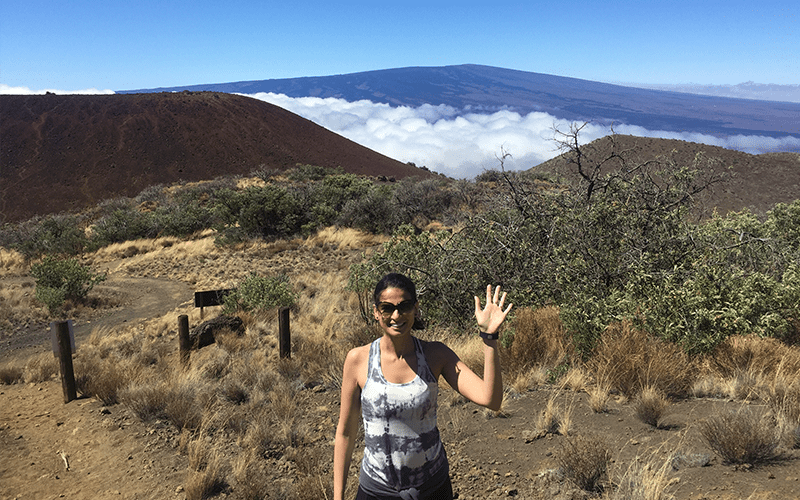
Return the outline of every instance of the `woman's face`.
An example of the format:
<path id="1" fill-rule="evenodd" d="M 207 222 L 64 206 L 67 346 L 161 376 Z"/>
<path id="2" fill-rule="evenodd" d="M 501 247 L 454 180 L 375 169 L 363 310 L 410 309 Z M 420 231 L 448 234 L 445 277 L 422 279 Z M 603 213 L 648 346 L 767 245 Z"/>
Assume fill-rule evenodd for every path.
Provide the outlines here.
<path id="1" fill-rule="evenodd" d="M 395 336 L 407 334 L 411 331 L 417 311 L 417 304 L 409 293 L 403 290 L 396 288 L 386 288 L 380 295 L 380 299 L 378 304 L 374 306 L 374 316 L 381 326 L 385 333 L 391 336 Z"/>

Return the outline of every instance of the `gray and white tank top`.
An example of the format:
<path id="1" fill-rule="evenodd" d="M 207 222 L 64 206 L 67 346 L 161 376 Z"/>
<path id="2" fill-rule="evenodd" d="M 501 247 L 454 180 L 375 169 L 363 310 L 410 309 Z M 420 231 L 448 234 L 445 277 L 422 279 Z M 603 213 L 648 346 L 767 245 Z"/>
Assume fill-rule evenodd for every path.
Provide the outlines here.
<path id="1" fill-rule="evenodd" d="M 426 490 L 448 478 L 448 464 L 437 426 L 437 409 L 438 385 L 428 365 L 419 339 L 413 337 L 417 360 L 417 375 L 411 382 L 400 384 L 389 383 L 383 376 L 380 359 L 380 338 L 371 343 L 368 364 L 368 376 L 361 393 L 361 404 L 365 438 L 365 452 L 361 467 L 361 484 L 382 491 L 402 492 L 406 490 Z"/>

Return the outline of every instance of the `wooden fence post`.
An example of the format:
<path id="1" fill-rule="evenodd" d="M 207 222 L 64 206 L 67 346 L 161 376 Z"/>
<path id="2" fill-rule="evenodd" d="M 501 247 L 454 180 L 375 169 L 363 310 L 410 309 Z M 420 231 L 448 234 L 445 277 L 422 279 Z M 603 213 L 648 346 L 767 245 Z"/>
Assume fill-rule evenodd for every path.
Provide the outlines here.
<path id="1" fill-rule="evenodd" d="M 76 386 L 75 382 L 72 355 L 71 341 L 69 331 L 69 325 L 67 321 L 60 321 L 55 323 L 61 378 L 65 404 L 77 398 Z"/>
<path id="2" fill-rule="evenodd" d="M 281 307 L 279 311 L 279 340 L 280 358 L 291 358 L 291 342 L 289 314 L 290 308 L 288 307 Z"/>
<path id="3" fill-rule="evenodd" d="M 189 334 L 189 330 L 188 315 L 180 315 L 178 318 L 179 333 L 178 337 L 179 341 L 180 358 L 181 362 L 184 366 L 188 365 L 190 357 L 190 350 L 191 348 Z"/>

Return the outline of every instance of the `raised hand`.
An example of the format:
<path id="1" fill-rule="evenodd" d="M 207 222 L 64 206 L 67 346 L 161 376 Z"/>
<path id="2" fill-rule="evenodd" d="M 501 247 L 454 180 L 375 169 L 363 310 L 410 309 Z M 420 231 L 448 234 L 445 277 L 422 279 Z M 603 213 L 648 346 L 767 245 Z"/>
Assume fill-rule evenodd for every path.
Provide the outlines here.
<path id="1" fill-rule="evenodd" d="M 502 323 L 514 304 L 509 304 L 504 310 L 503 308 L 507 293 L 503 292 L 500 296 L 500 285 L 496 287 L 492 296 L 492 285 L 487 285 L 486 294 L 486 306 L 481 310 L 481 302 L 479 297 L 475 295 L 475 315 L 479 328 L 483 331 L 489 333 L 495 333 Z"/>

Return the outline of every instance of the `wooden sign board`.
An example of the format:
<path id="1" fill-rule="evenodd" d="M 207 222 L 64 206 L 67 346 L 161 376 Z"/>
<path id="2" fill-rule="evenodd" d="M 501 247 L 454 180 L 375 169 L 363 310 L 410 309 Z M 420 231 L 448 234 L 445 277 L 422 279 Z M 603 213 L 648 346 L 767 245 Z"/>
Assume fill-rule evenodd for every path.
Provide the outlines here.
<path id="1" fill-rule="evenodd" d="M 235 290 L 231 289 L 223 289 L 221 290 L 215 290 L 195 292 L 194 298 L 195 302 L 195 307 L 205 307 L 222 305 L 225 297 Z"/>

